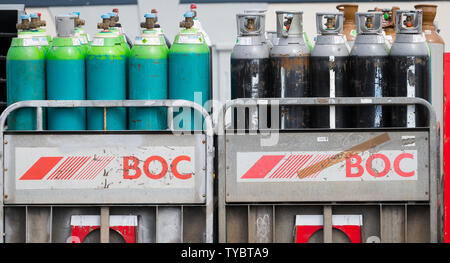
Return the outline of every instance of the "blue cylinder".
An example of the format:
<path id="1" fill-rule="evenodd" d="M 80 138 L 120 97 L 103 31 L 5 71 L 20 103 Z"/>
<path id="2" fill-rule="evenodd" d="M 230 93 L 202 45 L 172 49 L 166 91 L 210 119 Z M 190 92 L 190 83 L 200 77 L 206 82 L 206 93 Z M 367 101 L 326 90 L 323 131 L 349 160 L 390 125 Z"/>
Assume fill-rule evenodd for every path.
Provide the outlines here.
<path id="1" fill-rule="evenodd" d="M 87 100 L 126 100 L 126 57 L 125 52 L 120 46 L 117 37 L 111 32 L 105 31 L 97 34 L 87 55 L 86 60 L 87 92 Z M 118 108 L 89 108 L 87 116 L 89 130 L 126 130 L 127 126 L 127 113 L 125 108 L 120 107 Z"/>
<path id="2" fill-rule="evenodd" d="M 169 51 L 169 99 L 180 99 L 189 100 L 204 106 L 206 102 L 210 100 L 210 51 L 204 40 L 203 35 L 197 29 L 191 28 L 185 28 L 175 38 L 174 42 Z M 202 130 L 204 121 L 201 114 L 190 109 L 183 108 L 174 118 L 174 129 L 181 130 Z"/>
<path id="3" fill-rule="evenodd" d="M 30 38 L 13 38 L 11 46 L 8 52 L 6 61 L 7 83 L 7 106 L 19 101 L 30 100 L 45 100 L 45 55 L 41 48 L 39 48 L 39 40 Z M 32 130 L 36 129 L 36 110 L 32 108 L 22 108 L 11 113 L 8 119 L 8 130 Z"/>
<path id="4" fill-rule="evenodd" d="M 46 58 L 47 68 L 47 99 L 52 100 L 86 100 L 85 75 L 85 56 L 79 45 L 73 45 L 73 38 L 54 38 L 52 47 L 47 54 Z M 85 108 L 48 108 L 48 120 L 47 124 L 49 130 L 86 130 L 86 112 Z"/>
<path id="5" fill-rule="evenodd" d="M 134 100 L 143 100 L 168 99 L 168 49 L 158 32 L 153 31 L 146 31 L 145 34 L 136 38 L 135 44 L 131 50 L 129 58 L 129 99 Z M 129 128 L 133 130 L 163 130 L 167 128 L 167 122 L 166 109 L 162 107 L 160 108 L 129 108 Z"/>

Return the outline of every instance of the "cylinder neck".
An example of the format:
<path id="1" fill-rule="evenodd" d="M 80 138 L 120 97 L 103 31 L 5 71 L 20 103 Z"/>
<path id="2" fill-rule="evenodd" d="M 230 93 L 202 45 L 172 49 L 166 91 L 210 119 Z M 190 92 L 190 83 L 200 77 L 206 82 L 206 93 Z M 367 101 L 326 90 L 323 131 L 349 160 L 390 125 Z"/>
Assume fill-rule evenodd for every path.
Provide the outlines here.
<path id="1" fill-rule="evenodd" d="M 141 28 L 147 29 L 148 30 L 153 30 L 151 29 L 155 28 L 156 20 L 155 18 L 151 18 L 147 17 L 146 19 L 145 17 L 145 22 L 141 23 Z"/>
<path id="2" fill-rule="evenodd" d="M 23 18 L 22 20 L 21 18 L 21 23 L 17 24 L 16 25 L 16 29 L 21 30 L 29 30 L 30 28 L 30 23 L 28 19 L 27 17 L 27 19 Z"/>

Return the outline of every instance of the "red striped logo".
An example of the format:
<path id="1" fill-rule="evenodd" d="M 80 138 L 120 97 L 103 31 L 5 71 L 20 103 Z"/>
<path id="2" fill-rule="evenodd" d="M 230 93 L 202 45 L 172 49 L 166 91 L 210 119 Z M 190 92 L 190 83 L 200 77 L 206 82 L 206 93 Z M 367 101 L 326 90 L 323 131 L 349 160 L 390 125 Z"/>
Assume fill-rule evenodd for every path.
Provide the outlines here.
<path id="1" fill-rule="evenodd" d="M 89 156 L 71 156 L 67 157 L 40 157 L 18 180 L 42 180 L 47 176 L 46 180 L 92 180 L 96 178 L 100 172 L 115 158 L 111 156 L 96 156 L 93 158 Z"/>
<path id="2" fill-rule="evenodd" d="M 296 177 L 298 171 L 308 172 L 312 166 L 332 156 L 332 154 L 293 154 L 289 155 L 264 155 L 258 159 L 258 161 L 251 167 L 248 170 L 240 179 L 263 179 L 267 177 L 267 179 L 291 179 Z M 316 178 L 320 173 L 320 171 L 308 176 L 310 178 Z"/>

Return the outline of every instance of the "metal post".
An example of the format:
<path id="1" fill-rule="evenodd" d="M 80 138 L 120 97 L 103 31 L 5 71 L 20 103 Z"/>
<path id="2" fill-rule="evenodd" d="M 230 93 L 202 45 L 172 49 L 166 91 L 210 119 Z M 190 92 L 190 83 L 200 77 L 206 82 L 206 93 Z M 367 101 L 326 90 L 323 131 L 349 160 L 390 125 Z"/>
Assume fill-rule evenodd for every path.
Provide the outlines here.
<path id="1" fill-rule="evenodd" d="M 36 128 L 38 131 L 42 131 L 43 129 L 43 111 L 42 107 L 37 107 L 36 110 Z"/>
<path id="2" fill-rule="evenodd" d="M 332 210 L 331 206 L 327 205 L 326 205 L 324 206 L 323 207 L 323 215 L 324 219 L 323 222 L 323 237 L 324 243 L 332 243 Z"/>
<path id="3" fill-rule="evenodd" d="M 100 226 L 100 243 L 109 243 L 110 239 L 109 236 L 109 207 L 101 207 Z"/>

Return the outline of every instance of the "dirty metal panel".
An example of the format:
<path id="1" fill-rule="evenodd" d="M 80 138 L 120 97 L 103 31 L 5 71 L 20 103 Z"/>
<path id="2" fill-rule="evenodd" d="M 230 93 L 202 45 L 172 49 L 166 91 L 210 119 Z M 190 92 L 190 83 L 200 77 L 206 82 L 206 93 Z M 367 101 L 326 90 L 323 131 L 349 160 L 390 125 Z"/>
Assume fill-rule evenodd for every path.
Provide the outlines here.
<path id="1" fill-rule="evenodd" d="M 252 135 L 226 134 L 226 202 L 288 202 L 313 201 L 429 201 L 429 153 L 428 132 L 415 131 L 370 132 L 336 132 L 331 136 L 327 133 L 280 133 L 276 144 L 269 146 L 261 146 L 261 135 Z"/>
<path id="2" fill-rule="evenodd" d="M 82 135 L 52 134 L 41 135 L 23 134 L 10 134 L 5 136 L 5 170 L 4 174 L 5 186 L 4 198 L 5 204 L 30 204 L 111 203 L 180 204 L 205 202 L 205 151 L 205 136 L 201 134 L 178 135 L 166 134 L 86 134 Z"/>

